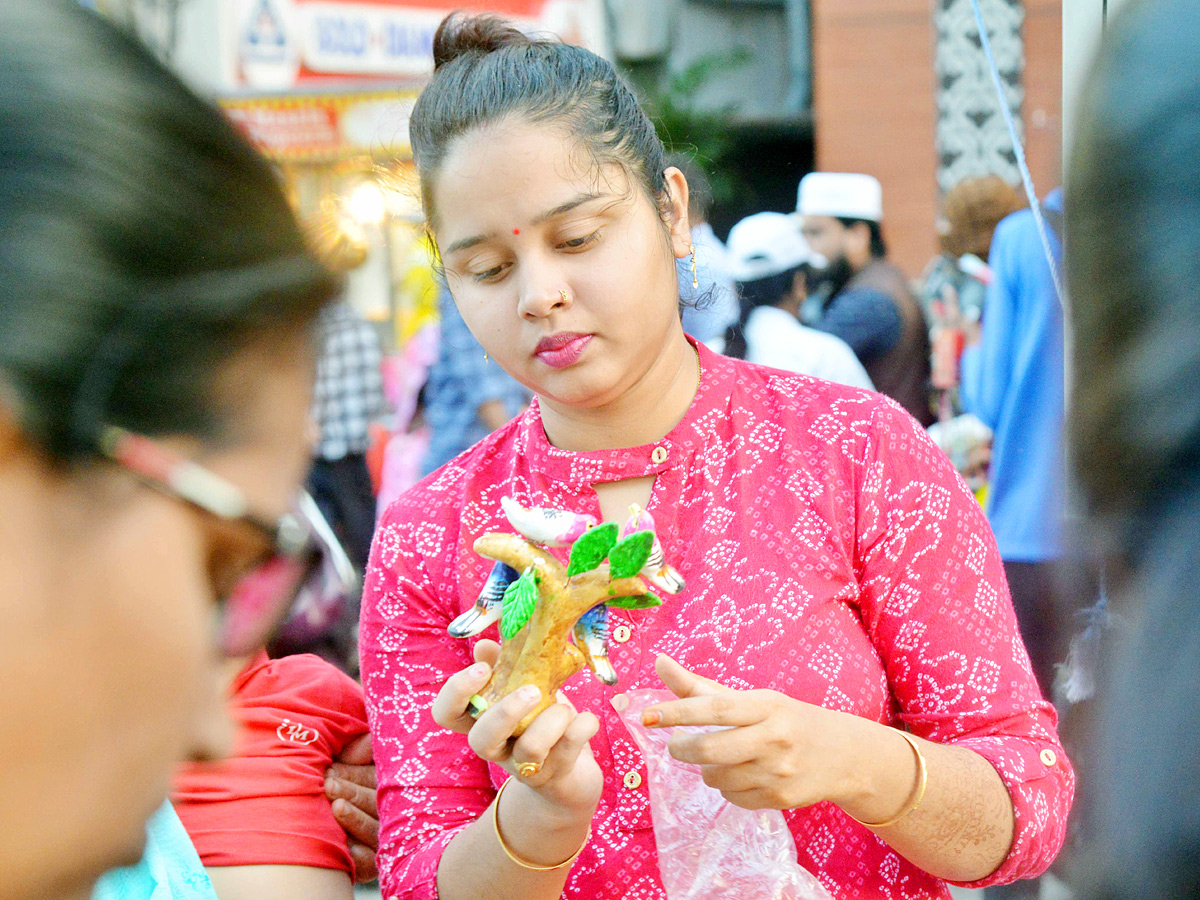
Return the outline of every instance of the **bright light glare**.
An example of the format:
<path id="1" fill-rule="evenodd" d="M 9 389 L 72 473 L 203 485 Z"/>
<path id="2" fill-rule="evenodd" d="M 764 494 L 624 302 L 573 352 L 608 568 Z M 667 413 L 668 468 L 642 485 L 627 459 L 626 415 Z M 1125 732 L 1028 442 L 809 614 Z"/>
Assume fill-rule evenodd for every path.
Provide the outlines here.
<path id="1" fill-rule="evenodd" d="M 364 226 L 381 226 L 387 217 L 387 208 L 383 192 L 379 185 L 373 181 L 363 181 L 356 185 L 345 198 L 344 209 L 354 221 Z"/>

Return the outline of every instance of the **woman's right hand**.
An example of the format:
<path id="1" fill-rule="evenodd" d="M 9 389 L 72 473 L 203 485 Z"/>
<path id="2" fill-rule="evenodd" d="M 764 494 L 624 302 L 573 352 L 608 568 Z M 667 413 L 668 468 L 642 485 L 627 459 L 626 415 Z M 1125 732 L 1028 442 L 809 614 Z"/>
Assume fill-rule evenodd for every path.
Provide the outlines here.
<path id="1" fill-rule="evenodd" d="M 514 728 L 542 699 L 535 686 L 526 686 L 495 703 L 476 720 L 467 713 L 468 700 L 486 685 L 501 649 L 495 641 L 480 640 L 474 648 L 475 664 L 451 676 L 437 695 L 432 708 L 433 719 L 442 727 L 467 735 L 470 747 L 482 759 L 502 766 L 547 803 L 547 815 L 567 821 L 591 818 L 601 793 L 604 778 L 591 752 L 589 741 L 599 730 L 599 721 L 591 712 L 578 713 L 560 691 L 557 702 L 535 717 L 519 738 L 513 739 Z M 528 763 L 540 763 L 539 772 L 529 777 L 519 776 L 518 767 Z"/>

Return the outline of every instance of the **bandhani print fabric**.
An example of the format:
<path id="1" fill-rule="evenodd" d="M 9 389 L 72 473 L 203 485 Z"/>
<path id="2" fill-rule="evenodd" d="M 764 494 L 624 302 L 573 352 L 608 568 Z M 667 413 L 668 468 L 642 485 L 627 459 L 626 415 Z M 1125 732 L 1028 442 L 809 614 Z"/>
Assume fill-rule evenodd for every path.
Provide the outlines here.
<path id="1" fill-rule="evenodd" d="M 508 494 L 524 504 L 601 515 L 593 483 L 657 475 L 650 507 L 667 559 L 683 572 L 687 590 L 651 610 L 613 610 L 610 658 L 621 680 L 608 688 L 585 671 L 563 688 L 575 706 L 598 714 L 602 727 L 591 746 L 606 778 L 590 841 L 573 867 L 563 897 L 663 900 L 643 762 L 608 700 L 620 690 L 661 686 L 652 666 L 663 651 L 691 669 L 736 689 L 771 688 L 796 698 L 903 728 L 930 740 L 972 749 L 996 767 L 1012 797 L 1017 823 L 1012 849 L 1000 869 L 974 887 L 1037 875 L 1051 863 L 1063 840 L 1075 779 L 1057 735 L 1054 709 L 1040 697 L 1017 627 L 995 544 L 978 504 L 941 452 L 901 407 L 880 395 L 720 357 L 700 346 L 702 384 L 684 420 L 655 445 L 584 453 L 564 452 L 547 443 L 536 400 L 525 414 L 427 478 L 389 507 L 377 533 L 362 606 L 362 668 L 379 775 L 381 877 L 386 898 L 437 898 L 436 872 L 441 853 L 454 835 L 485 811 L 506 773 L 475 758 L 463 736 L 442 730 L 430 718 L 431 703 L 448 676 L 472 663 L 471 641 L 449 638 L 446 625 L 471 606 L 492 564 L 472 553 L 473 540 L 489 530 L 510 531 L 499 500 Z M 830 802 L 784 812 L 803 864 L 838 898 L 948 898 L 947 885 L 912 864 Z M 494 624 L 479 637 L 499 639 Z"/>

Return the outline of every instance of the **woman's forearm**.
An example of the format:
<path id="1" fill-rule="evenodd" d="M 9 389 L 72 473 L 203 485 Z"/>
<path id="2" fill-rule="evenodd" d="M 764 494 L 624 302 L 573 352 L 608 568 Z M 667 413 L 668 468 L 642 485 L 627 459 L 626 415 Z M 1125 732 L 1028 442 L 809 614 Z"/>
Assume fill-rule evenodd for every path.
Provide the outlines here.
<path id="1" fill-rule="evenodd" d="M 1002 864 L 1011 846 L 1014 832 L 1014 814 L 1011 799 L 998 773 L 987 760 L 970 750 L 914 738 L 926 761 L 927 781 L 924 795 L 916 809 L 892 826 L 872 829 L 902 856 L 934 875 L 952 881 L 973 881 L 987 877 Z M 892 729 L 876 725 L 880 729 L 866 749 L 862 794 L 840 805 L 852 815 L 864 822 L 886 822 L 911 802 L 918 785 L 918 765 L 911 746 Z"/>
<path id="2" fill-rule="evenodd" d="M 442 856 L 437 875 L 439 898 L 446 900 L 558 900 L 572 865 L 548 871 L 535 871 L 514 863 L 502 849 L 494 827 L 494 804 L 500 801 L 499 824 L 509 849 L 521 859 L 535 865 L 555 865 L 573 856 L 587 838 L 593 810 L 582 810 L 575 814 L 552 808 L 534 792 L 519 782 L 513 782 L 476 821 L 461 832 L 450 842 Z"/>

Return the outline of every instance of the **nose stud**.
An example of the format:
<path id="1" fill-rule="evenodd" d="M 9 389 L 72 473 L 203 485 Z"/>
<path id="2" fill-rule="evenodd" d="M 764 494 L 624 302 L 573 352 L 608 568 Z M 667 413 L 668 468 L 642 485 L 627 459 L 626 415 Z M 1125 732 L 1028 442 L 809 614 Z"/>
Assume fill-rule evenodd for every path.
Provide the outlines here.
<path id="1" fill-rule="evenodd" d="M 562 302 L 566 303 L 568 300 L 567 290 L 561 288 L 559 292 Z"/>

